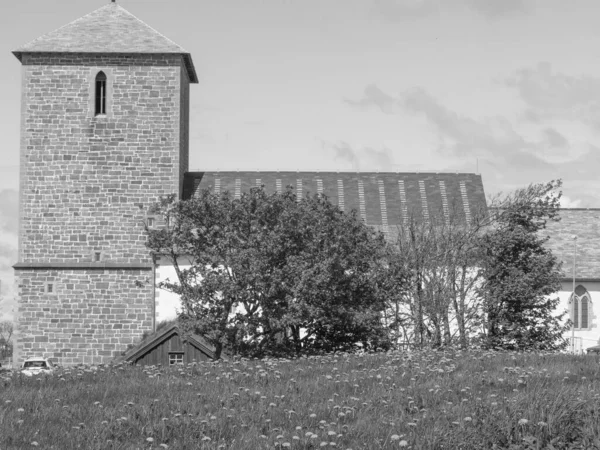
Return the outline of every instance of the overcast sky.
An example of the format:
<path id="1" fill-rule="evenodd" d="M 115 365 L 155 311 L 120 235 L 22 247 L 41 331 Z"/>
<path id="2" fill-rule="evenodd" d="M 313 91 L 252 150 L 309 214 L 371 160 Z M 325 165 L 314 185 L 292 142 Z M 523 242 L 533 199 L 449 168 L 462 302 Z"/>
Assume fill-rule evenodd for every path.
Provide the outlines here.
<path id="1" fill-rule="evenodd" d="M 600 207 L 600 27 L 600 3 L 596 0 L 326 0 L 117 0 L 126 9 L 192 53 L 200 83 L 191 87 L 191 170 L 280 170 L 480 171 L 487 195 L 557 178 L 564 179 L 565 207 Z M 0 134 L 4 140 L 0 162 L 0 277 L 4 299 L 11 297 L 12 266 L 16 261 L 16 228 L 19 150 L 20 64 L 11 50 L 102 6 L 109 0 L 20 0 L 0 3 L 0 85 L 4 88 L 0 113 Z"/>

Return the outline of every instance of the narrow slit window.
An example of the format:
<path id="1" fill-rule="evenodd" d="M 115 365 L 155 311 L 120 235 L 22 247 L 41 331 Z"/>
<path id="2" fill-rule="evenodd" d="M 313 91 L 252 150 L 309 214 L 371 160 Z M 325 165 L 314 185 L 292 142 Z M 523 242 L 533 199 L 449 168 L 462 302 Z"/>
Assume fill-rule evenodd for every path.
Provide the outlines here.
<path id="1" fill-rule="evenodd" d="M 588 321 L 589 317 L 588 308 L 588 300 L 587 295 L 586 295 L 581 298 L 581 314 L 580 327 L 584 329 L 589 327 Z"/>
<path id="2" fill-rule="evenodd" d="M 106 114 L 106 108 L 107 86 L 107 78 L 104 72 L 100 71 L 97 75 L 95 81 L 95 115 L 102 115 Z"/>
<path id="3" fill-rule="evenodd" d="M 50 294 L 53 293 L 54 293 L 54 287 L 53 283 L 48 283 L 47 286 L 46 292 Z"/>
<path id="4" fill-rule="evenodd" d="M 94 261 L 96 262 L 100 262 L 101 260 L 101 252 L 95 252 L 94 255 Z"/>

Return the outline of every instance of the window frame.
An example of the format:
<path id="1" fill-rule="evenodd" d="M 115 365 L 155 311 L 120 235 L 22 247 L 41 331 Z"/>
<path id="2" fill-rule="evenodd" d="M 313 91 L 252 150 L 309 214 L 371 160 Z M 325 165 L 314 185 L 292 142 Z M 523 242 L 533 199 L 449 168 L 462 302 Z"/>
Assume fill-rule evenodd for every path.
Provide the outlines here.
<path id="1" fill-rule="evenodd" d="M 168 353 L 169 361 L 169 366 L 184 365 L 184 352 L 170 352 Z M 176 357 L 173 360 L 172 357 Z"/>
<path id="2" fill-rule="evenodd" d="M 104 67 L 91 67 L 88 75 L 89 97 L 89 116 L 94 120 L 107 118 L 112 116 L 112 103 L 113 95 L 114 77 L 112 69 Z M 96 108 L 97 78 L 102 72 L 106 78 L 105 82 L 104 105 L 104 113 L 97 113 Z"/>
<path id="3" fill-rule="evenodd" d="M 571 293 L 569 301 L 569 312 L 570 318 L 573 323 L 573 330 L 584 331 L 591 330 L 592 328 L 593 315 L 592 300 L 588 290 L 583 285 L 578 285 L 575 291 Z M 586 322 L 585 325 L 582 321 L 584 317 L 583 310 L 584 299 L 586 304 Z M 579 291 L 581 295 L 577 294 Z"/>
<path id="4" fill-rule="evenodd" d="M 96 75 L 94 82 L 94 116 L 105 116 L 107 108 L 108 82 L 108 78 L 105 73 L 105 72 L 101 70 Z"/>
<path id="5" fill-rule="evenodd" d="M 48 295 L 56 295 L 56 292 L 57 284 L 53 281 L 49 282 L 46 282 L 44 286 L 44 293 Z"/>

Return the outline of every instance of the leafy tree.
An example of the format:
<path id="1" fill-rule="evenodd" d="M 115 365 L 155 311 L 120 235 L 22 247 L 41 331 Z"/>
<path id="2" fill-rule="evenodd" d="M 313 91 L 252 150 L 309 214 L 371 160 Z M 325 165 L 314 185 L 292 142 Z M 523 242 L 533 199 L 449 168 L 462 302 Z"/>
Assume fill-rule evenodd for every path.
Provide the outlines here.
<path id="1" fill-rule="evenodd" d="M 13 326 L 13 322 L 9 321 L 2 321 L 0 324 L 0 358 L 11 357 L 13 352 L 13 346 L 12 337 L 14 328 Z"/>
<path id="2" fill-rule="evenodd" d="M 436 347 L 455 344 L 458 336 L 459 345 L 466 349 L 469 335 L 479 323 L 481 315 L 477 293 L 477 287 L 481 280 L 481 273 L 478 267 L 480 251 L 477 242 L 478 238 L 488 224 L 487 211 L 473 211 L 471 223 L 467 224 L 460 210 L 461 205 L 450 205 L 446 211 L 432 212 L 428 221 L 411 217 L 404 226 L 398 228 L 393 246 L 396 250 L 397 264 L 403 265 L 408 276 L 407 282 L 402 283 L 404 290 L 400 301 L 405 307 L 403 316 L 405 328 L 412 331 L 412 335 L 406 340 L 418 346 L 431 345 Z"/>
<path id="3" fill-rule="evenodd" d="M 563 336 L 570 323 L 562 324 L 563 314 L 555 315 L 560 299 L 551 295 L 560 289 L 560 265 L 556 258 L 544 244 L 549 238 L 540 235 L 548 220 L 559 221 L 560 190 L 561 180 L 541 184 L 536 184 L 517 191 L 499 203 L 494 210 L 494 227 L 479 240 L 482 251 L 481 266 L 485 280 L 480 292 L 484 302 L 486 321 L 483 337 L 485 346 L 512 349 L 544 349 L 551 350 L 564 349 L 567 343 Z"/>
<path id="4" fill-rule="evenodd" d="M 360 344 L 367 347 L 387 346 L 387 338 L 380 319 L 384 303 L 376 282 L 382 268 L 385 243 L 383 236 L 361 222 L 355 212 L 344 213 L 322 196 L 307 195 L 299 201 L 290 187 L 281 194 L 268 194 L 261 188 L 256 188 L 236 199 L 227 192 L 217 195 L 206 190 L 198 197 L 183 202 L 166 197 L 154 210 L 162 216 L 165 226 L 158 229 L 148 229 L 148 246 L 153 252 L 169 257 L 177 274 L 177 280 L 168 280 L 159 286 L 180 295 L 183 307 L 179 319 L 183 330 L 201 333 L 215 345 L 219 356 L 224 348 L 234 353 L 247 355 L 305 353 L 320 351 L 348 350 Z"/>

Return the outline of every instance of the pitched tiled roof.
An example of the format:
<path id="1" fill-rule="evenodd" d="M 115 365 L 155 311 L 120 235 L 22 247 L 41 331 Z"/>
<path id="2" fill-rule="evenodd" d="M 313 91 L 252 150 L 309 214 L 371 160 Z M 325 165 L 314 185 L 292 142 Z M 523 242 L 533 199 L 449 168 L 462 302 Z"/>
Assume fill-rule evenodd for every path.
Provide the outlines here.
<path id="1" fill-rule="evenodd" d="M 58 29 L 44 35 L 24 45 L 13 52 L 20 61 L 22 53 L 111 53 L 134 54 L 142 53 L 155 54 L 179 54 L 183 56 L 191 81 L 197 84 L 198 80 L 190 54 L 181 47 L 149 26 L 116 3 L 112 2 Z"/>
<path id="2" fill-rule="evenodd" d="M 227 190 L 237 196 L 253 187 L 264 185 L 267 192 L 280 191 L 290 184 L 300 197 L 307 192 L 325 194 L 331 202 L 348 211 L 354 208 L 367 224 L 380 228 L 384 231 L 406 223 L 411 217 L 420 220 L 426 220 L 435 216 L 457 217 L 460 221 L 470 221 L 473 215 L 485 210 L 486 202 L 481 176 L 473 174 L 424 173 L 321 172 L 192 172 L 185 175 L 183 198 L 191 198 L 205 188 L 218 192 Z"/>
<path id="3" fill-rule="evenodd" d="M 547 245 L 563 264 L 562 268 L 564 279 L 572 278 L 573 261 L 576 260 L 575 269 L 576 279 L 600 279 L 600 209 L 562 209 L 560 213 L 561 220 L 557 222 L 548 222 L 546 230 L 541 233 L 550 237 Z M 575 259 L 575 245 L 577 249 L 577 254 Z M 577 235 L 577 240 L 572 239 Z"/>

